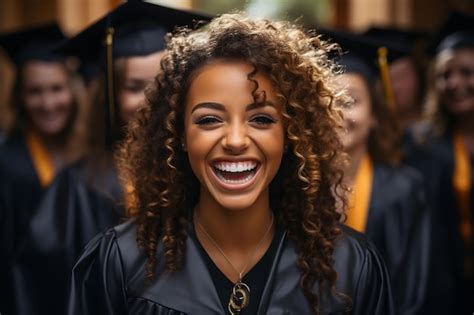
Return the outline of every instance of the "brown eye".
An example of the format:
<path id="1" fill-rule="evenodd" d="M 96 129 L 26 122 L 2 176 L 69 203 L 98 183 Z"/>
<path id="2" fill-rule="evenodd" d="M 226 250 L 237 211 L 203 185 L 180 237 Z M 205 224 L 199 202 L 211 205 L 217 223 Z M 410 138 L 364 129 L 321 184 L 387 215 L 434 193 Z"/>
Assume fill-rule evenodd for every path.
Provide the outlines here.
<path id="1" fill-rule="evenodd" d="M 205 117 L 198 118 L 194 123 L 198 125 L 212 125 L 221 122 L 220 118 L 219 118 L 215 116 L 203 116 Z"/>
<path id="2" fill-rule="evenodd" d="M 255 123 L 259 125 L 269 125 L 277 122 L 271 117 L 267 115 L 259 115 L 254 117 L 250 120 L 250 121 Z"/>

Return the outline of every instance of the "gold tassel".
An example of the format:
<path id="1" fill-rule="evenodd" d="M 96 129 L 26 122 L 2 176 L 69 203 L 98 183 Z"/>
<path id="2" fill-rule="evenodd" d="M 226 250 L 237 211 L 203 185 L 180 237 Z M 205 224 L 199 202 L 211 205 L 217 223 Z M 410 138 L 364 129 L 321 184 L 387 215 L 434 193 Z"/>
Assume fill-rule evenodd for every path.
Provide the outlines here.
<path id="1" fill-rule="evenodd" d="M 396 104 L 393 90 L 389 74 L 387 57 L 388 53 L 388 49 L 385 47 L 380 47 L 377 51 L 378 59 L 378 64 L 380 72 L 384 93 L 385 99 L 387 103 L 388 108 L 395 113 L 397 112 Z"/>
<path id="2" fill-rule="evenodd" d="M 114 131 L 115 115 L 114 91 L 114 82 L 113 77 L 114 73 L 113 68 L 113 43 L 114 27 L 108 27 L 106 31 L 106 41 L 105 39 L 107 58 L 107 79 L 108 97 L 109 117 L 110 121 L 109 121 L 112 131 Z"/>

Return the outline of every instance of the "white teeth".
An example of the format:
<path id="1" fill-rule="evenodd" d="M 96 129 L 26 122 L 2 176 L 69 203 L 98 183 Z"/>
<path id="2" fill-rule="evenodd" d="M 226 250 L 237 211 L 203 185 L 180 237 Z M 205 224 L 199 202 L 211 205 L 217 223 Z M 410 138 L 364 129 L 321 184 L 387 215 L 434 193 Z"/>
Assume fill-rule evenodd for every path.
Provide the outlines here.
<path id="1" fill-rule="evenodd" d="M 228 184 L 238 185 L 239 184 L 243 184 L 249 181 L 253 178 L 254 174 L 250 174 L 244 178 L 239 180 L 231 180 L 224 178 L 222 174 L 218 173 L 216 173 L 220 180 L 227 183 Z"/>
<path id="2" fill-rule="evenodd" d="M 244 162 L 219 162 L 214 164 L 214 167 L 219 170 L 222 171 L 235 173 L 238 172 L 250 171 L 257 167 L 257 163 L 253 161 L 246 161 Z"/>

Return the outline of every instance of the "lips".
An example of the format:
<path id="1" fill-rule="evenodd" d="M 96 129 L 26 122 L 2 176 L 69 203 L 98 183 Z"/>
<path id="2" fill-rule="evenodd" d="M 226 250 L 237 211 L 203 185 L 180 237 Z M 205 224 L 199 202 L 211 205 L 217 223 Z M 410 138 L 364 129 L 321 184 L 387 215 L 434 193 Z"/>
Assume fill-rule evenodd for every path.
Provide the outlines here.
<path id="1" fill-rule="evenodd" d="M 252 183 L 258 171 L 260 165 L 257 161 L 251 160 L 243 160 L 241 161 L 217 161 L 212 164 L 212 169 L 213 173 L 220 184 L 226 188 L 237 189 L 237 188 L 241 189 Z"/>

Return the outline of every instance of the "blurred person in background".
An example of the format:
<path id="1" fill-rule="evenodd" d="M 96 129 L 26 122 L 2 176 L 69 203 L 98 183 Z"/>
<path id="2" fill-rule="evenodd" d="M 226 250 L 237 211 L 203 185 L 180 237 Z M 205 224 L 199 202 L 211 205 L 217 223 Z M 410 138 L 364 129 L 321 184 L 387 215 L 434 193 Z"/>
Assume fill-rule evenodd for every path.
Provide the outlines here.
<path id="1" fill-rule="evenodd" d="M 126 3 L 113 10 L 101 19 L 61 45 L 57 50 L 66 55 L 75 54 L 86 64 L 99 63 L 103 65 L 97 79 L 96 94 L 91 98 L 94 102 L 90 110 L 88 152 L 86 157 L 62 170 L 44 194 L 38 208 L 26 228 L 25 240 L 12 259 L 12 276 L 15 280 L 13 288 L 16 314 L 65 314 L 71 270 L 84 247 L 93 236 L 119 223 L 125 216 L 123 209 L 123 186 L 118 177 L 113 156 L 115 148 L 126 132 L 126 127 L 145 100 L 145 88 L 152 82 L 158 71 L 165 46 L 165 34 L 176 26 L 182 26 L 202 17 L 199 15 L 142 2 L 135 1 Z M 107 47 L 102 46 L 104 42 L 110 43 L 111 58 L 107 60 Z M 109 70 L 112 77 L 106 77 Z M 45 270 L 55 270 L 53 274 Z"/>
<path id="2" fill-rule="evenodd" d="M 394 109 L 387 106 L 383 98 L 377 95 L 375 87 L 379 76 L 376 60 L 379 43 L 364 36 L 348 33 L 327 31 L 325 34 L 342 47 L 343 54 L 339 61 L 345 72 L 336 77 L 337 88 L 347 90 L 350 104 L 343 106 L 344 128 L 341 138 L 350 161 L 344 172 L 344 180 L 346 185 L 351 188 L 345 224 L 366 234 L 380 252 L 386 263 L 392 285 L 395 304 L 397 314 L 418 314 L 423 303 L 426 291 L 430 245 L 430 224 L 421 175 L 415 170 L 401 164 L 400 139 L 401 135 Z M 405 54 L 392 48 L 389 52 L 391 62 Z"/>
<path id="3" fill-rule="evenodd" d="M 86 107 L 82 100 L 82 88 L 79 80 L 69 68 L 64 57 L 51 52 L 51 48 L 65 38 L 57 24 L 50 24 L 24 30 L 0 35 L 0 44 L 16 67 L 16 76 L 10 100 L 10 108 L 13 118 L 6 134 L 5 142 L 0 146 L 0 266 L 2 271 L 0 281 L 0 313 L 17 313 L 10 306 L 15 294 L 7 287 L 15 280 L 11 278 L 11 267 L 10 262 L 24 242 L 26 230 L 44 193 L 60 170 L 79 158 L 84 152 L 84 119 Z"/>
<path id="4" fill-rule="evenodd" d="M 434 214 L 434 250 L 432 258 L 432 273 L 430 287 L 430 294 L 426 307 L 426 314 L 465 314 L 472 313 L 474 306 L 473 294 L 474 290 L 473 274 L 474 268 L 474 235 L 473 231 L 474 203 L 473 175 L 474 135 L 474 15 L 454 12 L 448 18 L 432 40 L 429 49 L 433 55 L 429 76 L 429 84 L 425 105 L 425 120 L 414 128 L 407 156 L 407 161 L 422 171 L 425 177 Z"/>
<path id="5" fill-rule="evenodd" d="M 164 51 L 166 33 L 180 26 L 191 25 L 198 21 L 208 20 L 207 16 L 157 5 L 140 1 L 131 1 L 120 6 L 83 31 L 67 42 L 59 49 L 62 53 L 75 55 L 85 63 L 98 62 L 101 66 L 98 76 L 98 87 L 92 89 L 95 93 L 91 98 L 93 103 L 89 123 L 88 147 L 89 151 L 87 158 L 77 165 L 91 186 L 96 190 L 107 196 L 117 204 L 123 204 L 123 191 L 125 183 L 121 183 L 115 168 L 114 157 L 114 150 L 126 133 L 129 122 L 134 119 L 135 114 L 145 101 L 145 89 L 152 82 L 158 71 Z M 111 58 L 107 57 L 107 47 L 102 44 L 110 39 Z M 91 45 L 97 49 L 90 49 Z"/>
<path id="6" fill-rule="evenodd" d="M 421 119 L 422 113 L 423 97 L 425 96 L 426 80 L 426 61 L 422 52 L 423 43 L 428 36 L 427 32 L 420 32 L 411 30 L 391 28 L 370 27 L 363 35 L 378 42 L 380 46 L 386 46 L 397 50 L 399 54 L 396 59 L 389 62 L 388 68 L 390 81 L 393 91 L 394 99 L 396 107 L 395 113 L 400 125 L 402 132 L 405 132 Z M 380 84 L 377 88 L 381 88 Z"/>

